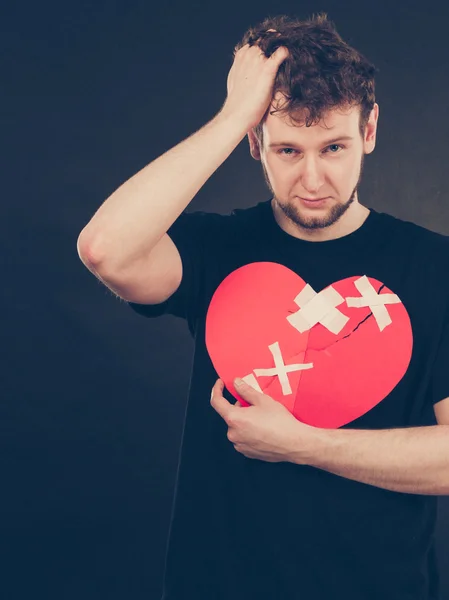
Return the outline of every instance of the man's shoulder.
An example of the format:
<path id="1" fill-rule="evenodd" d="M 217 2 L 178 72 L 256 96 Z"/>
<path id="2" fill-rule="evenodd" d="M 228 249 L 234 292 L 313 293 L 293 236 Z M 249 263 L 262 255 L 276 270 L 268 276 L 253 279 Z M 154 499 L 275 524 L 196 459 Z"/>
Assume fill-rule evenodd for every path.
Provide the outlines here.
<path id="1" fill-rule="evenodd" d="M 270 201 L 262 201 L 257 204 L 246 207 L 238 207 L 228 210 L 222 214 L 214 211 L 196 210 L 189 211 L 186 209 L 181 215 L 180 220 L 184 220 L 213 227 L 218 232 L 223 231 L 227 231 L 243 226 L 247 223 L 253 223 L 264 215 L 269 208 Z"/>
<path id="2" fill-rule="evenodd" d="M 445 249 L 449 249 L 449 235 L 439 232 L 417 223 L 408 219 L 395 216 L 389 213 L 379 212 L 379 216 L 383 219 L 385 224 L 388 225 L 391 230 L 401 234 L 402 236 L 410 241 L 413 240 L 417 243 L 437 248 Z"/>

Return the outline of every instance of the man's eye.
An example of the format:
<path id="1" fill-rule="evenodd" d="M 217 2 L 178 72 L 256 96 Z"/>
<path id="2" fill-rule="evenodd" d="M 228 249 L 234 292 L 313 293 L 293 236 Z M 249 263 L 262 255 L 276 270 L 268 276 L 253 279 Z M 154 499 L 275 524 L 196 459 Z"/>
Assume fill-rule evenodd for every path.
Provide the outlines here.
<path id="1" fill-rule="evenodd" d="M 332 144 L 328 146 L 327 149 L 332 148 L 339 148 L 343 149 L 343 146 L 339 144 Z M 338 152 L 330 152 L 335 154 Z"/>
<path id="2" fill-rule="evenodd" d="M 290 151 L 291 153 L 295 152 L 295 150 L 291 148 L 282 148 L 279 152 L 282 154 L 284 154 L 285 151 Z M 289 153 L 286 155 L 291 156 L 291 154 Z"/>

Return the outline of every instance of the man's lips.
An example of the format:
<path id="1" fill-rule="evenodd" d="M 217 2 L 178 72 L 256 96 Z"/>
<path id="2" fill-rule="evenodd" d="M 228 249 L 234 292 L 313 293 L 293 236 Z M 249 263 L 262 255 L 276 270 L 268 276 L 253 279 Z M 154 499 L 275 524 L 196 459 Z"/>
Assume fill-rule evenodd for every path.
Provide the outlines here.
<path id="1" fill-rule="evenodd" d="M 325 204 L 325 203 L 328 198 L 329 197 L 318 199 L 314 199 L 310 200 L 303 198 L 300 197 L 301 202 L 306 206 L 309 206 L 318 207 Z"/>
<path id="2" fill-rule="evenodd" d="M 324 200 L 328 198 L 328 197 L 319 198 L 315 199 L 311 198 L 304 198 L 300 197 L 300 199 L 306 201 L 310 202 L 314 202 Z"/>

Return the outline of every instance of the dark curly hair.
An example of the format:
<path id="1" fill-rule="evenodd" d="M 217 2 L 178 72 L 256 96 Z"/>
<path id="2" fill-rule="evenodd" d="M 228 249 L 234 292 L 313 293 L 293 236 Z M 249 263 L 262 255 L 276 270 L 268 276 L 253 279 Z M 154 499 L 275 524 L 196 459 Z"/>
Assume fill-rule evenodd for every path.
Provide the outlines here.
<path id="1" fill-rule="evenodd" d="M 375 89 L 374 74 L 379 70 L 359 52 L 347 44 L 337 32 L 333 23 L 329 21 L 326 13 L 321 12 L 304 21 L 284 15 L 266 18 L 259 24 L 247 30 L 242 39 L 235 47 L 234 54 L 243 46 L 247 44 L 251 46 L 257 43 L 268 58 L 281 45 L 287 47 L 289 54 L 278 70 L 273 87 L 273 99 L 277 92 L 283 92 L 286 101 L 270 111 L 270 115 L 276 112 L 287 113 L 294 124 L 310 126 L 319 122 L 326 112 L 334 108 L 342 108 L 360 106 L 359 130 L 362 137 L 370 114 L 375 102 Z M 262 124 L 271 106 L 261 121 L 254 129 L 257 137 L 262 142 Z M 301 118 L 295 118 L 295 114 L 305 115 Z"/>

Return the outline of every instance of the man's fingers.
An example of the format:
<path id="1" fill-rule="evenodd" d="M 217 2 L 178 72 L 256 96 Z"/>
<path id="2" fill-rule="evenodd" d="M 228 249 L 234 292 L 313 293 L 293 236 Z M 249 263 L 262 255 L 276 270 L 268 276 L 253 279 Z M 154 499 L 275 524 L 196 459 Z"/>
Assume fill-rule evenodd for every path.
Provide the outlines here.
<path id="1" fill-rule="evenodd" d="M 279 46 L 276 50 L 276 51 L 271 54 L 270 58 L 274 63 L 279 64 L 284 60 L 286 59 L 289 54 L 289 53 L 288 49 L 284 46 Z"/>

